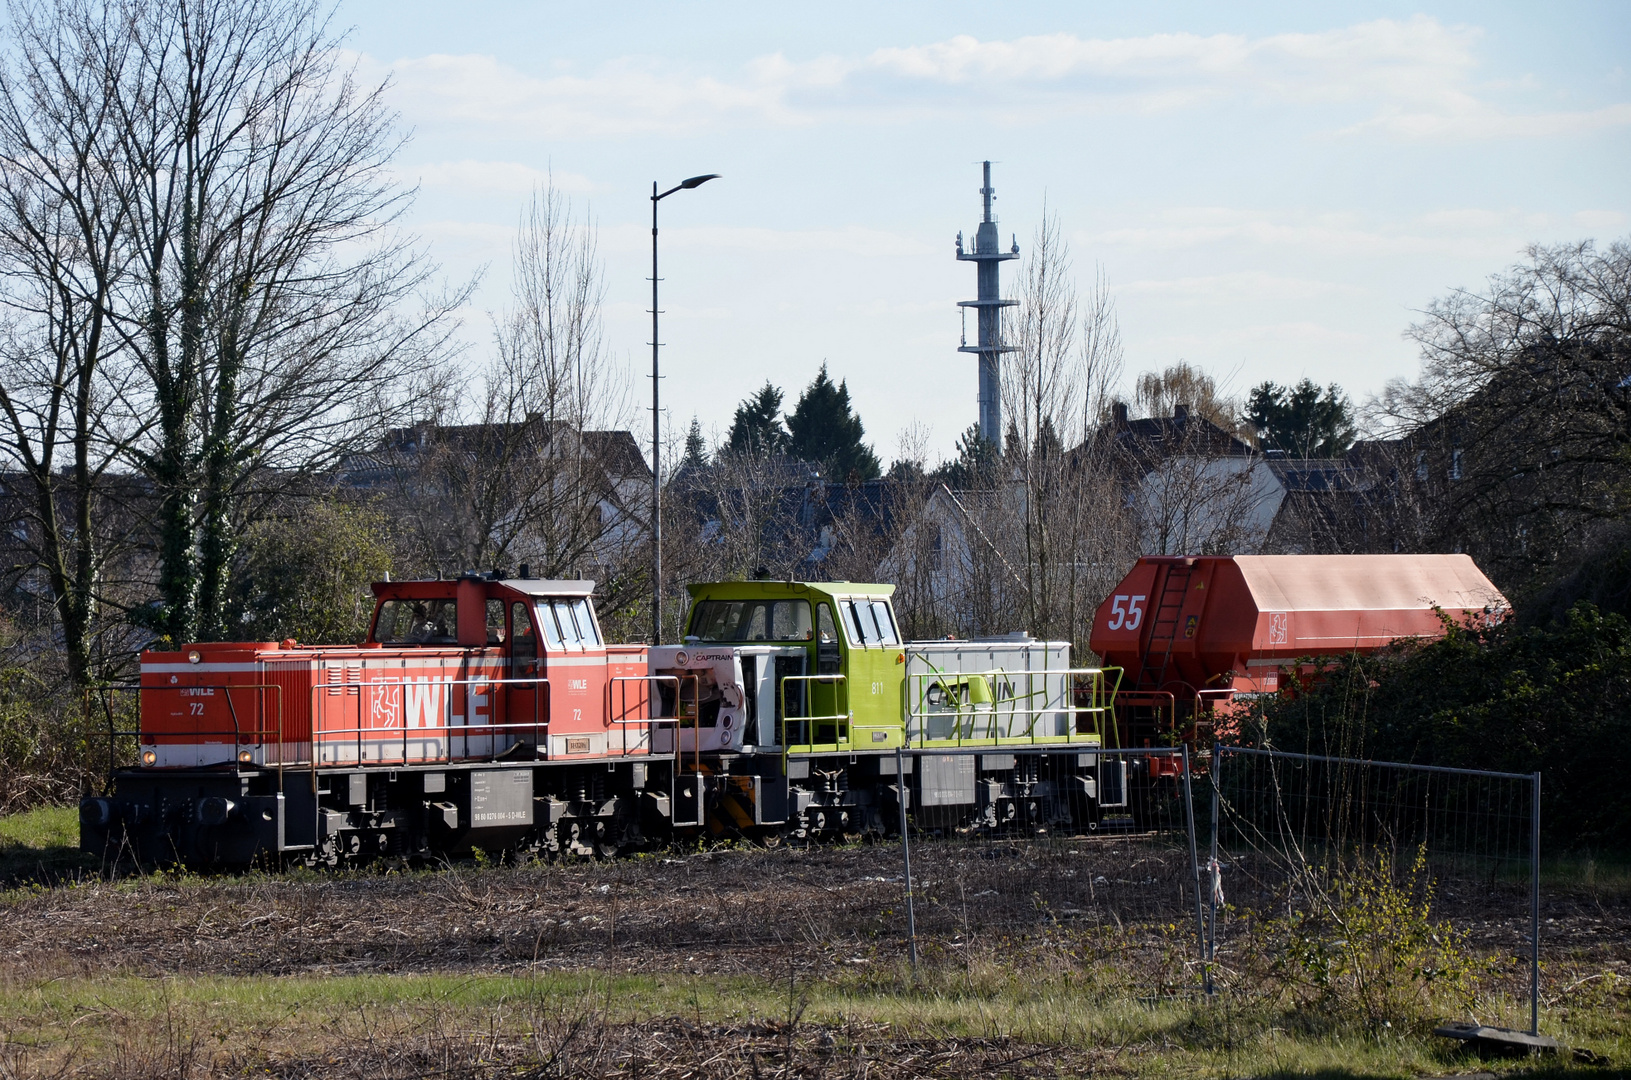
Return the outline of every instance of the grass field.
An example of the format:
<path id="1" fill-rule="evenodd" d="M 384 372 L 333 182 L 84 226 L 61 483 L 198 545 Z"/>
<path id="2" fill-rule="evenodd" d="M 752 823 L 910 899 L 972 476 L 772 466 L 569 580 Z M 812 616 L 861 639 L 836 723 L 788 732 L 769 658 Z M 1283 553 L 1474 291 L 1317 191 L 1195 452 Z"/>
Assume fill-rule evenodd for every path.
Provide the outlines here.
<path id="1" fill-rule="evenodd" d="M 1543 1031 L 1611 1062 L 1607 1068 L 1555 1061 L 1478 1062 L 1426 1032 L 1434 1019 L 1456 1019 L 1468 1001 L 1486 1016 L 1511 1011 L 1518 970 L 1506 962 L 1468 999 L 1432 994 L 1396 1023 L 1369 1024 L 1276 987 L 1237 979 L 1212 999 L 1200 994 L 1187 930 L 1114 905 L 1061 917 L 1059 899 L 1043 895 L 1060 874 L 1031 853 L 979 861 L 973 877 L 957 877 L 955 858 L 923 853 L 922 960 L 914 973 L 899 935 L 897 853 L 885 846 L 791 851 L 722 850 L 553 866 L 460 866 L 397 874 L 260 874 L 215 878 L 161 874 L 105 881 L 68 856 L 77 824 L 72 812 L 46 811 L 0 821 L 0 848 L 12 869 L 54 865 L 48 885 L 19 883 L 0 897 L 0 1076 L 577 1077 L 1261 1076 L 1418 1077 L 1486 1071 L 1606 1076 L 1631 1063 L 1631 907 L 1624 889 L 1598 882 L 1549 885 Z M 1115 875 L 1163 854 L 1122 844 L 1073 853 L 1071 865 Z M 1003 877 L 1024 881 L 1036 902 L 994 907 L 971 919 L 967 900 Z M 1251 957 L 1223 952 L 1220 963 L 1255 972 Z"/>

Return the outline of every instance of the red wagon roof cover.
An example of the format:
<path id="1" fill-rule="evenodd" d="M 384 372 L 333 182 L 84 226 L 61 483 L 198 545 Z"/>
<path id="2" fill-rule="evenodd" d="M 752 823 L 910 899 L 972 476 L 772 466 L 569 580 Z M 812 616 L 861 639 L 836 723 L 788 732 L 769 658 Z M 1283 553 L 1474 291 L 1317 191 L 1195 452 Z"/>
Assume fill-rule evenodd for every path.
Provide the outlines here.
<path id="1" fill-rule="evenodd" d="M 1418 554 L 1386 555 L 1235 556 L 1235 561 L 1260 611 L 1411 610 L 1441 608 L 1448 612 L 1507 607 L 1507 601 L 1467 555 Z"/>
<path id="2" fill-rule="evenodd" d="M 1090 646 L 1111 665 L 1124 667 L 1136 686 L 1149 666 L 1162 686 L 1171 681 L 1196 686 L 1215 686 L 1223 674 L 1302 655 L 1324 655 L 1380 648 L 1402 637 L 1437 637 L 1443 633 L 1442 614 L 1457 622 L 1506 611 L 1508 602 L 1467 555 L 1384 554 L 1362 555 L 1143 557 L 1097 610 Z"/>

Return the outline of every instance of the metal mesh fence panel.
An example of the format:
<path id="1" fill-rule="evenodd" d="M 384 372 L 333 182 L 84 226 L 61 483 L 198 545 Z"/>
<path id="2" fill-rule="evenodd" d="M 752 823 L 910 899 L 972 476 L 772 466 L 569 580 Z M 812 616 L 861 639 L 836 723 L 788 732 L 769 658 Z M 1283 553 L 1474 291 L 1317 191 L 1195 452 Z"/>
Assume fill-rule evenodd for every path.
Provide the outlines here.
<path id="1" fill-rule="evenodd" d="M 983 951 L 1062 948 L 1144 953 L 1148 989 L 1199 986 L 1200 932 L 1193 796 L 1184 748 L 1112 752 L 1071 748 L 1029 748 L 1017 753 L 975 749 L 904 752 L 900 761 L 909 795 L 903 811 L 903 868 L 912 960 L 964 960 Z"/>
<path id="2" fill-rule="evenodd" d="M 1498 968 L 1504 992 L 1484 999 L 1479 1007 L 1501 1014 L 1488 1020 L 1536 1030 L 1538 1019 L 1538 775 L 1506 774 L 1220 746 L 1214 749 L 1209 796 L 1212 834 L 1203 873 L 1211 894 L 1206 905 L 1208 954 L 1221 981 L 1269 943 L 1283 950 L 1278 960 L 1318 992 L 1331 993 L 1338 979 L 1359 989 L 1414 979 L 1420 987 L 1455 976 L 1458 964 Z"/>

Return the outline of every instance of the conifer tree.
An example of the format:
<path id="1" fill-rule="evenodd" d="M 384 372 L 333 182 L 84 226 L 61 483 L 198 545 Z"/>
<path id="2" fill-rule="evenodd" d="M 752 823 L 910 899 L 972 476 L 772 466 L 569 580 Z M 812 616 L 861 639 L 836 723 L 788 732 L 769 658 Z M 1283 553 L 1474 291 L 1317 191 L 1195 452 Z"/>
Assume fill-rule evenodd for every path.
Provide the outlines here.
<path id="1" fill-rule="evenodd" d="M 681 467 L 688 469 L 699 469 L 707 466 L 707 449 L 698 418 L 694 414 L 685 439 L 685 449 Z"/>
<path id="2" fill-rule="evenodd" d="M 769 457 L 784 454 L 788 446 L 788 434 L 779 415 L 784 393 L 768 381 L 761 389 L 740 403 L 735 413 L 726 448 L 731 454 Z"/>
<path id="3" fill-rule="evenodd" d="M 1334 383 L 1323 391 L 1306 378 L 1293 387 L 1282 387 L 1268 381 L 1253 389 L 1248 402 L 1247 419 L 1254 426 L 1265 449 L 1282 451 L 1303 458 L 1325 458 L 1341 456 L 1352 445 L 1355 437 L 1347 398 Z"/>
<path id="4" fill-rule="evenodd" d="M 938 480 L 956 489 L 979 487 L 990 483 L 998 460 L 997 445 L 981 436 L 978 424 L 973 424 L 960 435 L 956 445 L 957 455 L 955 459 L 942 465 L 936 472 Z"/>
<path id="5" fill-rule="evenodd" d="M 864 429 L 860 418 L 853 413 L 846 383 L 832 384 L 824 362 L 815 380 L 805 389 L 787 423 L 790 434 L 789 451 L 796 458 L 820 463 L 829 478 L 842 482 L 874 479 L 881 475 L 881 466 L 872 449 L 863 443 Z"/>

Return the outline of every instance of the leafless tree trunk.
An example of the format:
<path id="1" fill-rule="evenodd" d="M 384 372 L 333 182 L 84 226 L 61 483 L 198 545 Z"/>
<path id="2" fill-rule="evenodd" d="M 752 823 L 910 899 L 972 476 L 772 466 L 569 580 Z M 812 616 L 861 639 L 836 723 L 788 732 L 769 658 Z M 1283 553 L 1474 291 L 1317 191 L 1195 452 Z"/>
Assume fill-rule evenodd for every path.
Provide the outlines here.
<path id="1" fill-rule="evenodd" d="M 0 81 L 0 301 L 6 312 L 0 356 L 0 450 L 21 473 L 26 486 L 28 563 L 15 569 L 25 576 L 43 571 L 61 630 L 68 677 L 78 687 L 97 680 L 96 642 L 100 627 L 104 565 L 117 539 L 106 526 L 107 474 L 143 426 L 129 411 L 130 365 L 107 321 L 111 298 L 124 279 L 123 216 L 111 195 L 108 161 L 119 135 L 105 93 L 106 79 L 120 77 L 132 52 L 98 10 L 73 6 L 52 11 L 14 4 L 9 11 L 13 40 Z"/>
<path id="2" fill-rule="evenodd" d="M 92 50 L 110 52 L 113 37 L 129 45 L 128 63 L 104 72 L 110 119 L 122 136 L 105 159 L 110 207 L 121 217 L 121 249 L 128 271 L 109 301 L 110 322 L 147 377 L 134 406 L 155 420 L 133 458 L 157 488 L 162 615 L 156 628 L 174 641 L 221 636 L 234 536 L 260 481 L 322 469 L 410 406 L 416 384 L 444 351 L 458 297 L 427 295 L 433 268 L 391 225 L 407 202 L 386 169 L 399 143 L 379 88 L 360 88 L 340 63 L 339 45 L 314 4 L 299 0 L 130 0 L 121 4 L 83 4 L 96 17 L 78 20 Z M 38 5 L 42 18 L 61 18 L 65 1 Z"/>

